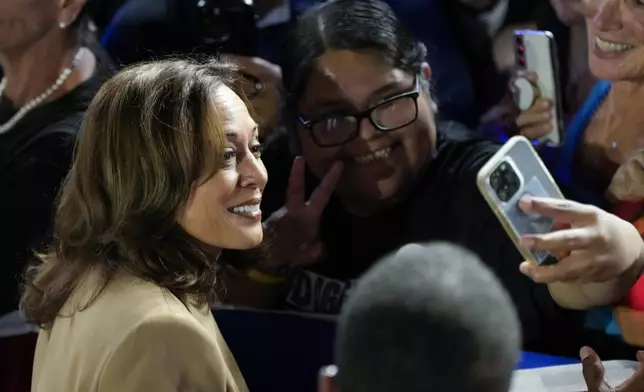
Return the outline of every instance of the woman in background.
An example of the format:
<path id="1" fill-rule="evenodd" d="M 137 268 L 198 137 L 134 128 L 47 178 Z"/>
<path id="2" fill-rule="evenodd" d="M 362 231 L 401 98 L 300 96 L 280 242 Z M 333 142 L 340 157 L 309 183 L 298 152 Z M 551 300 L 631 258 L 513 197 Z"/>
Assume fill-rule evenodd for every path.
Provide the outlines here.
<path id="1" fill-rule="evenodd" d="M 0 276 L 0 316 L 16 310 L 19 301 L 18 281 L 26 263 L 32 256 L 32 249 L 40 245 L 50 227 L 53 202 L 58 188 L 71 164 L 71 154 L 82 116 L 98 88 L 109 72 L 109 61 L 93 43 L 85 8 L 85 0 L 58 1 L 41 0 L 36 7 L 33 1 L 10 0 L 0 3 L 0 71 L 3 75 L 0 81 L 0 203 L 0 258 L 2 265 Z M 3 325 L 0 321 L 0 337 Z"/>
<path id="2" fill-rule="evenodd" d="M 585 202 L 608 207 L 605 194 L 618 167 L 626 162 L 636 153 L 644 147 L 644 114 L 639 104 L 644 97 L 643 69 L 644 59 L 644 6 L 638 2 L 625 2 L 617 0 L 588 0 L 583 2 L 577 1 L 578 11 L 584 14 L 587 26 L 588 64 L 593 75 L 599 79 L 588 98 L 565 131 L 565 143 L 559 151 L 553 170 L 557 179 L 571 198 Z M 550 102 L 544 99 L 537 99 L 533 106 L 518 117 L 517 125 L 522 133 L 531 138 L 537 138 L 550 132 Z"/>
<path id="3" fill-rule="evenodd" d="M 222 249 L 247 249 L 260 245 L 263 235 L 259 205 L 268 176 L 261 160 L 257 126 L 239 95 L 240 85 L 232 66 L 224 64 L 195 64 L 181 61 L 137 65 L 115 76 L 101 88 L 88 110 L 72 168 L 61 193 L 56 217 L 54 245 L 29 272 L 21 307 L 28 320 L 41 326 L 34 363 L 32 392 L 134 391 L 246 391 L 246 385 L 215 323 L 210 308 L 220 287 L 217 260 Z"/>
<path id="4" fill-rule="evenodd" d="M 48 235 L 51 228 L 54 199 L 59 187 L 71 164 L 71 155 L 81 119 L 95 93 L 110 72 L 110 61 L 95 42 L 87 15 L 89 6 L 82 0 L 59 1 L 55 0 L 5 0 L 0 2 L 0 214 L 0 305 L 0 352 L 12 354 L 0 357 L 0 390 L 10 392 L 29 387 L 35 337 L 30 327 L 18 316 L 19 283 L 27 262 L 33 258 L 33 249 L 38 248 Z"/>

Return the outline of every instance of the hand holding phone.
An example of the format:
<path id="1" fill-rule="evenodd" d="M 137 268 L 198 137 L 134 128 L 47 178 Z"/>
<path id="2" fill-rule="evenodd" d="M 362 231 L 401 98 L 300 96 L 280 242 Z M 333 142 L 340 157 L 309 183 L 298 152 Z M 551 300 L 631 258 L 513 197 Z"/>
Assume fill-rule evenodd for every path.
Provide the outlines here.
<path id="1" fill-rule="evenodd" d="M 479 170 L 477 184 L 483 196 L 526 261 L 519 269 L 537 283 L 572 282 L 601 283 L 624 277 L 627 272 L 635 278 L 639 277 L 644 269 L 644 243 L 637 229 L 630 223 L 597 207 L 566 200 L 528 139 L 522 136 L 514 136 Z M 595 302 L 612 301 L 621 298 L 631 286 L 627 283 L 623 290 L 617 288 L 612 294 L 616 298 L 605 298 L 606 292 L 600 292 L 604 296 Z M 543 266 L 555 262 L 556 266 Z"/>
<path id="2" fill-rule="evenodd" d="M 517 76 L 512 82 L 511 86 L 517 107 L 523 112 L 516 121 L 523 135 L 536 139 L 540 142 L 552 146 L 558 146 L 562 144 L 563 122 L 563 113 L 561 103 L 561 88 L 559 82 L 559 75 L 556 46 L 553 35 L 549 31 L 526 30 L 516 30 L 515 35 L 515 43 Z"/>
<path id="3" fill-rule="evenodd" d="M 519 201 L 526 196 L 563 199 L 563 195 L 528 139 L 522 136 L 514 136 L 480 169 L 477 178 L 477 184 L 481 193 L 495 214 L 514 243 L 525 259 L 539 265 L 556 261 L 556 254 L 539 250 L 533 250 L 523 246 L 521 240 L 523 235 L 550 233 L 555 227 L 555 220 L 549 217 L 525 212 L 519 207 Z"/>

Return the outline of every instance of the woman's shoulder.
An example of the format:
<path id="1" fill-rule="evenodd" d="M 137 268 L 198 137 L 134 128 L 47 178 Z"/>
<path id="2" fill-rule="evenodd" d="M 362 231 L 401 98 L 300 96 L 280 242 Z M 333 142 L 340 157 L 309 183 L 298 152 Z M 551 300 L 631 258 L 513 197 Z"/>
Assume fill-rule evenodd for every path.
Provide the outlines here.
<path id="1" fill-rule="evenodd" d="M 169 291 L 153 283 L 124 272 L 118 272 L 104 284 L 102 278 L 94 274 L 90 274 L 87 278 L 75 291 L 61 311 L 62 317 L 56 320 L 54 328 L 67 325 L 66 319 L 69 318 L 69 327 L 74 329 L 80 335 L 91 332 L 94 328 L 99 328 L 104 331 L 104 335 L 115 343 L 123 339 L 142 325 L 153 325 L 157 321 L 161 323 L 167 323 L 173 320 L 181 324 L 192 325 L 197 329 L 201 322 L 191 314 L 192 307 L 185 305 Z M 208 310 L 204 312 L 211 314 Z"/>
<path id="2" fill-rule="evenodd" d="M 91 386 L 83 390 L 93 389 L 99 384 L 107 390 L 164 390 L 180 376 L 187 377 L 195 382 L 237 385 L 241 391 L 245 385 L 208 308 L 200 309 L 182 303 L 167 290 L 155 284 L 125 273 L 117 273 L 105 286 L 99 276 L 90 275 L 78 288 L 50 329 L 41 332 L 36 350 L 34 379 L 43 384 L 68 385 L 71 381 L 85 383 Z M 60 366 L 64 363 L 84 363 L 83 370 L 71 375 Z M 227 390 L 216 386 L 212 390 Z M 95 377 L 100 373 L 100 380 Z"/>

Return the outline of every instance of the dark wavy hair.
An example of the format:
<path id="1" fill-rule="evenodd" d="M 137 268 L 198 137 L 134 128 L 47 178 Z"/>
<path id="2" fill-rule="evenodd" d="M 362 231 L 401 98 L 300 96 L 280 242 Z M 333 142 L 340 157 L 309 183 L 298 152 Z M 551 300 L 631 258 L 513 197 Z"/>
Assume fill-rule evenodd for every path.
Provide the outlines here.
<path id="1" fill-rule="evenodd" d="M 99 274 L 104 287 L 116 271 L 124 271 L 168 289 L 182 301 L 203 304 L 214 301 L 217 276 L 217 251 L 189 235 L 178 223 L 178 217 L 189 196 L 191 187 L 219 170 L 225 145 L 224 120 L 219 113 L 216 89 L 226 85 L 243 97 L 235 66 L 219 62 L 203 63 L 170 60 L 133 66 L 121 72 L 105 83 L 94 98 L 86 114 L 75 152 L 74 163 L 59 194 L 52 247 L 27 272 L 21 308 L 27 319 L 45 328 L 49 327 L 80 281 L 90 272 Z"/>

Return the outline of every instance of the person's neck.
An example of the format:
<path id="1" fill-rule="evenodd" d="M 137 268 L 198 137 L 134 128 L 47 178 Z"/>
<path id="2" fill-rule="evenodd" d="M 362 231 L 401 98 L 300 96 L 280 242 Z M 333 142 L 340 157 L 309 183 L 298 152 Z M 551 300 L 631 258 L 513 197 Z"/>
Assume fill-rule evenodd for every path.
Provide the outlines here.
<path id="1" fill-rule="evenodd" d="M 54 84 L 64 69 L 70 67 L 77 48 L 72 41 L 62 36 L 66 33 L 61 30 L 50 32 L 40 40 L 27 48 L 19 49 L 5 53 L 0 53 L 0 62 L 6 83 L 4 94 L 16 107 L 20 107 L 44 92 Z M 70 80 L 61 86 L 50 98 L 53 99 L 69 91 Z"/>

